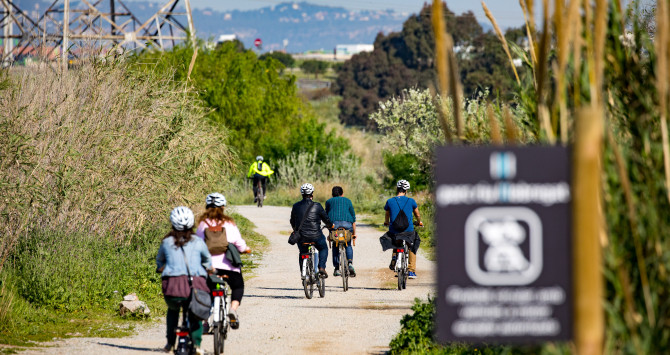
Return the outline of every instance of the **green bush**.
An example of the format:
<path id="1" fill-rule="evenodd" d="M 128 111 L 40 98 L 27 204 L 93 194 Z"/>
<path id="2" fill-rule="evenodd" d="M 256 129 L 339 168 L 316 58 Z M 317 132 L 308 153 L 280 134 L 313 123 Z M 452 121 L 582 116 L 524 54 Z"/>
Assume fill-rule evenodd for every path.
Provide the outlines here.
<path id="1" fill-rule="evenodd" d="M 384 163 L 388 170 L 390 175 L 385 178 L 385 186 L 394 187 L 398 180 L 403 179 L 409 181 L 412 189 L 416 191 L 426 190 L 431 184 L 432 178 L 430 170 L 426 171 L 419 163 L 414 155 L 407 153 L 396 153 L 386 152 L 384 155 Z"/>
<path id="2" fill-rule="evenodd" d="M 467 355 L 481 354 L 485 355 L 514 354 L 524 355 L 537 354 L 570 354 L 570 347 L 563 344 L 550 344 L 544 347 L 538 346 L 527 346 L 513 347 L 483 344 L 475 345 L 460 343 L 439 344 L 433 341 L 434 327 L 434 319 L 436 311 L 435 298 L 429 297 L 427 303 L 416 298 L 411 310 L 415 313 L 405 315 L 400 322 L 402 327 L 400 331 L 392 340 L 390 344 L 390 354 L 397 354 Z"/>
<path id="3" fill-rule="evenodd" d="M 233 43 L 225 43 L 211 51 L 201 44 L 190 79 L 209 111 L 207 117 L 218 129 L 227 133 L 227 142 L 237 153 L 243 161 L 252 161 L 256 155 L 262 155 L 267 159 L 280 159 L 295 151 L 318 152 L 319 158 L 337 156 L 342 150 L 331 151 L 331 147 L 342 147 L 345 151 L 348 147 L 332 133 L 326 132 L 324 125 L 318 123 L 309 109 L 298 94 L 294 76 L 280 73 L 284 67 L 278 60 L 259 60 L 254 52 L 249 50 L 241 50 Z M 192 47 L 187 44 L 175 46 L 169 51 L 144 51 L 133 60 L 141 71 L 157 71 L 165 75 L 169 75 L 179 82 L 184 81 L 188 74 L 188 64 L 191 60 L 193 53 Z"/>

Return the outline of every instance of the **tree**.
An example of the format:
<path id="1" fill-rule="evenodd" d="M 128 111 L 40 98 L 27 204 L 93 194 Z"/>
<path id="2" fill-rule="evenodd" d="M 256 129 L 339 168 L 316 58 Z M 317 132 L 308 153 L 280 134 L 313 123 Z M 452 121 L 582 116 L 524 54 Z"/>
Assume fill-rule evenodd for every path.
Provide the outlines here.
<path id="1" fill-rule="evenodd" d="M 295 59 L 290 54 L 282 52 L 275 51 L 262 54 L 259 58 L 261 60 L 267 60 L 268 58 L 272 58 L 278 61 L 284 65 L 284 67 L 288 68 L 292 68 L 295 64 Z"/>
<path id="2" fill-rule="evenodd" d="M 357 125 L 375 129 L 376 123 L 368 117 L 377 109 L 380 101 L 401 94 L 402 90 L 415 86 L 422 88 L 434 87 L 435 74 L 434 51 L 435 43 L 431 17 L 432 13 L 431 6 L 426 4 L 419 14 L 413 15 L 406 20 L 401 31 L 386 35 L 380 34 L 376 38 L 372 52 L 355 55 L 339 70 L 333 91 L 343 97 L 339 104 L 341 122 L 350 125 Z M 444 13 L 448 32 L 452 34 L 455 43 L 460 49 L 458 60 L 462 82 L 467 96 L 472 96 L 479 90 L 496 85 L 505 98 L 511 97 L 511 92 L 514 84 L 508 59 L 504 55 L 499 46 L 492 42 L 496 37 L 491 32 L 485 34 L 471 11 L 457 16 L 443 4 Z"/>
<path id="3" fill-rule="evenodd" d="M 247 50 L 240 52 L 234 43 L 227 42 L 213 50 L 201 47 L 191 74 L 190 78 L 201 100 L 205 102 L 210 112 L 207 117 L 215 127 L 228 132 L 228 143 L 233 147 L 242 160 L 252 160 L 257 154 L 272 159 L 282 158 L 294 151 L 317 152 L 320 159 L 341 154 L 348 149 L 348 145 L 326 131 L 324 124 L 319 124 L 316 119 L 298 94 L 294 75 L 282 75 L 279 71 L 284 67 L 278 60 L 259 60 L 253 51 Z M 172 74 L 175 81 L 185 81 L 189 64 L 194 50 L 187 44 L 175 46 L 171 51 L 162 52 L 154 51 L 141 53 L 139 62 L 156 62 L 156 68 Z"/>
<path id="4" fill-rule="evenodd" d="M 329 66 L 328 62 L 317 60 L 305 60 L 299 67 L 306 73 L 315 75 L 315 78 L 318 78 L 318 75 L 325 73 L 325 72 Z"/>

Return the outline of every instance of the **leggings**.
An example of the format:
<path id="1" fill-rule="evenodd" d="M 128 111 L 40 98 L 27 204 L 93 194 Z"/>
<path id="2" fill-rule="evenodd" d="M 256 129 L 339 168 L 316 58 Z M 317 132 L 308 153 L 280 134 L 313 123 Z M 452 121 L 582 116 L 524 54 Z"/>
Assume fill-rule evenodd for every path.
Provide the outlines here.
<path id="1" fill-rule="evenodd" d="M 228 277 L 225 279 L 231 289 L 231 300 L 241 302 L 244 292 L 244 281 L 241 272 L 230 271 L 230 270 L 217 269 L 217 275 L 224 275 Z"/>

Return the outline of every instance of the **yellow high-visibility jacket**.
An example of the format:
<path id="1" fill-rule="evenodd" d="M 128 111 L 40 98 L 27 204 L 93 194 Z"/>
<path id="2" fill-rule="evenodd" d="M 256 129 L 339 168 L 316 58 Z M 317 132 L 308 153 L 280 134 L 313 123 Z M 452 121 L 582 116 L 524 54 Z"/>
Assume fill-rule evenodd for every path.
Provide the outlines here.
<path id="1" fill-rule="evenodd" d="M 253 162 L 250 167 L 249 170 L 247 177 L 251 177 L 257 173 L 263 176 L 267 177 L 273 174 L 275 172 L 274 171 L 270 169 L 269 165 L 265 162 L 257 161 L 258 162 Z M 261 167 L 261 169 L 259 169 L 259 164 Z"/>

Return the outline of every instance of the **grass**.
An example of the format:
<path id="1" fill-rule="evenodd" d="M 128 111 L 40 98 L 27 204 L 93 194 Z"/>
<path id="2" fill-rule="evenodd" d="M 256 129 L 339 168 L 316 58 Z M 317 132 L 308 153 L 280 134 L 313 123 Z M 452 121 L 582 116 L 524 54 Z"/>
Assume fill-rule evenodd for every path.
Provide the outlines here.
<path id="1" fill-rule="evenodd" d="M 40 342 L 76 336 L 124 336 L 132 333 L 136 327 L 163 318 L 165 307 L 160 286 L 160 275 L 155 272 L 155 254 L 168 227 L 167 214 L 176 205 L 199 206 L 208 192 L 222 190 L 237 163 L 236 157 L 223 143 L 226 134 L 211 127 L 204 118 L 205 108 L 186 87 L 149 72 L 137 73 L 122 64 L 113 63 L 105 66 L 90 64 L 59 74 L 50 70 L 16 69 L 3 76 L 0 85 L 0 270 L 0 343 L 23 347 L 34 346 Z M 244 255 L 246 275 L 251 277 L 267 243 L 264 237 L 252 231 L 254 225 L 240 216 L 235 216 L 243 235 L 254 251 L 254 256 Z M 153 311 L 149 319 L 117 316 L 117 307 L 123 296 L 133 291 Z M 0 350 L 7 353 L 17 349 L 11 346 Z"/>
<path id="2" fill-rule="evenodd" d="M 155 258 L 164 230 L 136 236 L 129 242 L 120 244 L 112 238 L 96 238 L 92 240 L 85 235 L 69 235 L 66 239 L 58 235 L 36 235 L 18 246 L 18 255 L 27 255 L 29 250 L 40 257 L 13 260 L 3 273 L 2 295 L 0 301 L 12 298 L 5 320 L 0 326 L 0 343 L 18 346 L 35 346 L 42 342 L 71 337 L 120 337 L 132 334 L 137 326 L 163 320 L 166 308 L 162 295 L 159 274 L 155 273 Z M 265 237 L 253 231 L 254 224 L 240 215 L 232 214 L 244 238 L 253 251 L 253 255 L 243 254 L 245 278 L 253 277 L 254 272 L 269 243 Z M 117 308 L 123 296 L 132 292 L 136 292 L 139 298 L 147 303 L 152 312 L 149 318 L 118 317 Z M 53 243 L 48 238 L 61 238 L 59 244 Z M 41 251 L 48 245 L 55 246 L 46 252 Z"/>

